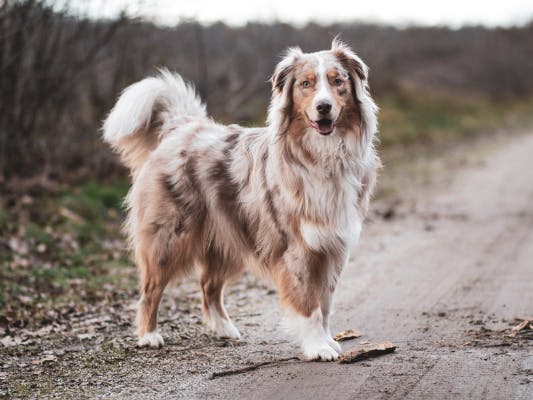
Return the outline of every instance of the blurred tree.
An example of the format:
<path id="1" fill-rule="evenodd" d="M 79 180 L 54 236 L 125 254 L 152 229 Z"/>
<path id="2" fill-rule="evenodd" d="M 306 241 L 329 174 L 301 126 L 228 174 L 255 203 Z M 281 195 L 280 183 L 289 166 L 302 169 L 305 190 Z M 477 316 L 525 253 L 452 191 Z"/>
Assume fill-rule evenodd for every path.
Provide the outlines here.
<path id="1" fill-rule="evenodd" d="M 235 29 L 220 22 L 207 26 L 189 20 L 172 27 L 163 27 L 123 17 L 113 20 L 91 20 L 70 14 L 67 2 L 62 9 L 52 8 L 50 0 L 0 0 L 0 189 L 17 178 L 60 179 L 67 177 L 105 175 L 120 170 L 110 152 L 97 135 L 99 125 L 123 88 L 163 67 L 179 72 L 184 78 L 195 83 L 213 118 L 245 124 L 263 124 L 271 92 L 268 79 L 285 48 L 299 44 L 305 52 L 328 48 L 333 37 L 338 34 L 362 56 L 371 68 L 370 83 L 374 95 L 411 93 L 446 92 L 453 95 L 485 97 L 497 101 L 533 96 L 533 23 L 523 27 L 490 29 L 479 27 L 468 27 L 454 30 L 443 27 L 421 27 L 399 28 L 356 23 L 325 26 L 312 23 L 300 28 L 281 23 L 266 24 L 252 23 Z"/>
<path id="2" fill-rule="evenodd" d="M 52 155 L 62 133 L 59 129 L 74 88 L 81 73 L 95 64 L 98 60 L 101 50 L 110 40 L 123 20 L 103 25 L 86 20 L 78 20 L 67 13 L 67 3 L 62 11 L 53 10 L 49 2 L 37 0 L 6 0 L 0 8 L 0 98 L 2 111 L 0 115 L 0 183 L 7 178 L 10 172 L 15 175 L 31 175 L 39 171 L 44 178 L 50 173 Z"/>

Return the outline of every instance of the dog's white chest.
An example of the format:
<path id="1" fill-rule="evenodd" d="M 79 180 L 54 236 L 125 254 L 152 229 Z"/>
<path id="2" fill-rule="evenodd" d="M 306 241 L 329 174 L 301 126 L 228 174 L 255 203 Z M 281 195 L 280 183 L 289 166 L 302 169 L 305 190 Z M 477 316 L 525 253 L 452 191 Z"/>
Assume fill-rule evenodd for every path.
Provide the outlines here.
<path id="1" fill-rule="evenodd" d="M 346 213 L 344 220 L 333 223 L 316 223 L 302 218 L 300 222 L 300 233 L 305 243 L 311 248 L 315 250 L 329 249 L 333 248 L 338 249 L 343 248 L 349 250 L 358 242 L 361 230 L 361 220 L 358 216 L 354 208 L 352 213 Z"/>

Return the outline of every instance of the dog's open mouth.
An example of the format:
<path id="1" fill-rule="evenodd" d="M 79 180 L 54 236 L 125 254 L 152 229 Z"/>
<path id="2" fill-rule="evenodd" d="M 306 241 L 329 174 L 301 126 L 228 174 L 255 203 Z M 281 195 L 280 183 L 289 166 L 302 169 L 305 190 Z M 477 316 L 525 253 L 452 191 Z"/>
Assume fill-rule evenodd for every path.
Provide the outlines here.
<path id="1" fill-rule="evenodd" d="M 324 118 L 315 122 L 316 126 L 316 128 L 315 128 L 320 134 L 325 135 L 329 135 L 333 130 L 335 126 L 332 120 L 330 119 Z"/>
<path id="2" fill-rule="evenodd" d="M 305 114 L 307 120 L 311 127 L 312 127 L 318 132 L 322 135 L 326 136 L 332 133 L 335 127 L 335 122 L 332 120 L 327 118 L 323 118 L 319 120 L 315 121 L 313 121 Z"/>

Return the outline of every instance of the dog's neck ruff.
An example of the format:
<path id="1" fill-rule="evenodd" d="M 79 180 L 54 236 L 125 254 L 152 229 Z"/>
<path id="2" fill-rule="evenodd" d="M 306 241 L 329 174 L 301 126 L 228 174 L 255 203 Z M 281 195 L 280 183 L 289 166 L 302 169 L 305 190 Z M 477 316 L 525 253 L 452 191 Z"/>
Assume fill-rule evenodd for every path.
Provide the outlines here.
<path id="1" fill-rule="evenodd" d="M 350 132 L 337 130 L 330 136 L 322 136 L 310 128 L 301 136 L 296 138 L 287 131 L 281 131 L 272 127 L 273 131 L 270 149 L 275 158 L 280 158 L 280 163 L 301 173 L 310 174 L 316 179 L 331 179 L 340 178 L 344 175 L 359 175 L 365 170 L 365 159 L 369 149 L 364 149 L 356 129 Z"/>

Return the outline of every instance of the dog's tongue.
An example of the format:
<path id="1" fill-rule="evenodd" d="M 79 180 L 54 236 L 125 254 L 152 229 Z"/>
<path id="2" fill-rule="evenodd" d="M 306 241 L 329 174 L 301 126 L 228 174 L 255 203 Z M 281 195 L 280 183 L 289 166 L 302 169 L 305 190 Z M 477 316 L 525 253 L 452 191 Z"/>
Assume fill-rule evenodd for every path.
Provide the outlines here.
<path id="1" fill-rule="evenodd" d="M 332 120 L 328 119 L 322 119 L 318 121 L 318 130 L 320 134 L 326 135 L 331 133 L 333 129 L 333 125 Z"/>

